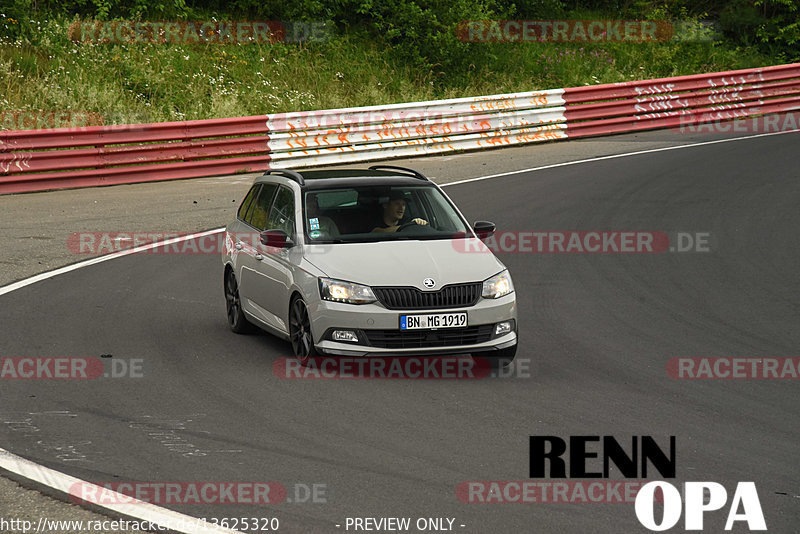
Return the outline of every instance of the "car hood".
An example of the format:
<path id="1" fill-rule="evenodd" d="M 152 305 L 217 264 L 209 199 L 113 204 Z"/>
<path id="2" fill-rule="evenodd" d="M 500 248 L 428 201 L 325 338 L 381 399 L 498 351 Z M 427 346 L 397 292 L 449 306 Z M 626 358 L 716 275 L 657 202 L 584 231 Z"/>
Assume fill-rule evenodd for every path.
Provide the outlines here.
<path id="1" fill-rule="evenodd" d="M 332 278 L 373 286 L 411 286 L 426 290 L 435 290 L 452 283 L 475 282 L 482 281 L 505 269 L 504 265 L 476 238 L 463 239 L 421 240 L 407 240 L 327 245 L 306 245 L 304 252 L 305 259 Z M 432 288 L 426 288 L 422 282 L 427 278 L 432 278 L 437 284 Z"/>

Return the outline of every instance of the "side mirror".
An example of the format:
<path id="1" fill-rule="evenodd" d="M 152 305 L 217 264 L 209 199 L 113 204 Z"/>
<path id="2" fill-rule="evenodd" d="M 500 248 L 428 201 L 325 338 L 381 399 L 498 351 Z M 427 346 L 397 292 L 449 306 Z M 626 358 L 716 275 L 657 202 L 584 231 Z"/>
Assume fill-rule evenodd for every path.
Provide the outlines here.
<path id="1" fill-rule="evenodd" d="M 476 221 L 474 224 L 473 229 L 476 234 L 478 238 L 482 240 L 487 238 L 494 234 L 496 226 L 493 222 L 485 221 Z"/>
<path id="2" fill-rule="evenodd" d="M 294 243 L 291 238 L 287 235 L 285 231 L 278 229 L 267 230 L 260 233 L 260 240 L 262 244 L 268 247 L 283 249 L 293 247 Z"/>

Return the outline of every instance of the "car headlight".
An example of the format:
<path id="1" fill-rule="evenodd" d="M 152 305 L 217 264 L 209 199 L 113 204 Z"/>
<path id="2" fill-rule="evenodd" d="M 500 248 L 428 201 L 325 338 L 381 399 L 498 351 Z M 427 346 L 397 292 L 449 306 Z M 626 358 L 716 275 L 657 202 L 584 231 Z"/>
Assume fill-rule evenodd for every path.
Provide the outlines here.
<path id="1" fill-rule="evenodd" d="M 483 282 L 482 297 L 496 299 L 504 296 L 514 291 L 513 285 L 507 269 Z"/>
<path id="2" fill-rule="evenodd" d="M 320 295 L 323 300 L 355 304 L 365 304 L 374 302 L 377 300 L 371 288 L 367 286 L 344 281 L 326 278 L 319 278 Z"/>

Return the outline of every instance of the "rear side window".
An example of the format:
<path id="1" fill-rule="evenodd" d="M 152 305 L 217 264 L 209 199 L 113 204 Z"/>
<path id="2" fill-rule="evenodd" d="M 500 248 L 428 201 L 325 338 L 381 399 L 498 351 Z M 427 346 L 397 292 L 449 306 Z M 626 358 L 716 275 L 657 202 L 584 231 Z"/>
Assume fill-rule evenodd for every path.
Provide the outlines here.
<path id="1" fill-rule="evenodd" d="M 277 186 L 274 184 L 263 184 L 258 194 L 248 210 L 244 221 L 259 230 L 265 230 L 269 211 Z"/>
<path id="2" fill-rule="evenodd" d="M 249 207 L 256 195 L 260 187 L 260 184 L 254 184 L 251 188 L 245 197 L 241 204 L 237 213 L 237 217 L 241 220 L 246 220 L 246 215 Z"/>
<path id="3" fill-rule="evenodd" d="M 292 191 L 285 187 L 281 187 L 278 192 L 274 203 L 270 212 L 268 223 L 268 229 L 279 229 L 284 231 L 287 235 L 292 236 L 294 233 L 294 220 L 295 212 L 294 195 Z"/>

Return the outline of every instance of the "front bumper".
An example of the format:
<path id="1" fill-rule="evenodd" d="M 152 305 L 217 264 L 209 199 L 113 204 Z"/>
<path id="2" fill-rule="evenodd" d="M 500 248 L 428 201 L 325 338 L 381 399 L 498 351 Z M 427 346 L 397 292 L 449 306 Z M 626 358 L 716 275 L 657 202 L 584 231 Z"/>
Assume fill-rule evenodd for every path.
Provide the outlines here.
<path id="1" fill-rule="evenodd" d="M 355 305 L 320 300 L 309 306 L 312 330 L 317 351 L 327 354 L 345 356 L 382 356 L 397 355 L 401 356 L 458 354 L 499 350 L 512 346 L 517 342 L 516 321 L 516 292 L 497 299 L 481 299 L 473 306 L 462 308 L 414 310 L 389 310 L 379 303 Z M 400 316 L 411 314 L 466 312 L 468 328 L 484 326 L 481 335 L 456 336 L 458 329 L 439 329 L 443 336 L 436 336 L 434 330 L 427 330 L 423 332 L 434 332 L 432 346 L 426 346 L 425 340 L 408 343 L 380 343 L 387 346 L 378 346 L 364 338 L 387 337 L 379 335 L 381 330 L 385 334 L 400 333 Z M 359 343 L 333 341 L 326 336 L 332 329 L 353 330 L 359 333 Z M 515 325 L 513 331 L 500 335 L 494 335 L 494 324 L 512 319 Z M 446 344 L 442 338 L 451 339 L 461 337 L 469 343 Z M 491 331 L 490 337 L 485 335 L 486 328 Z M 416 345 L 405 349 L 399 345 Z M 376 335 L 364 336 L 365 331 Z M 411 331 L 417 333 L 424 331 Z"/>

